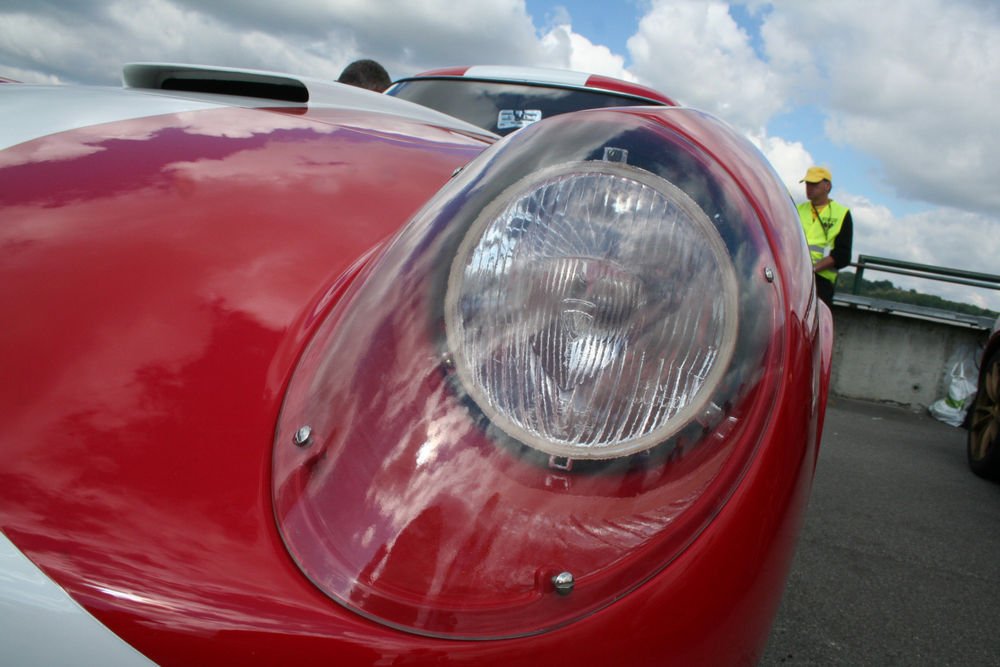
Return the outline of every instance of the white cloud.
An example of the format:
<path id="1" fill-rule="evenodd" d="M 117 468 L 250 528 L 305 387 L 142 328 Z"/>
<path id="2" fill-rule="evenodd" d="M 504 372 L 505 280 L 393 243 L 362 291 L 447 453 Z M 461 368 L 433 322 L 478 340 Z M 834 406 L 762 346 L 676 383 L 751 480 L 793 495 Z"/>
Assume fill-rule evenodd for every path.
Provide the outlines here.
<path id="1" fill-rule="evenodd" d="M 799 182 L 808 167 L 814 164 L 814 160 L 801 142 L 785 140 L 779 137 L 769 136 L 762 131 L 748 133 L 748 137 L 755 146 L 765 155 L 780 177 L 785 186 L 796 201 L 804 201 L 803 187 Z"/>
<path id="2" fill-rule="evenodd" d="M 487 3 L 455 3 L 443 0 L 428 0 L 420 3 L 324 2 L 309 0 L 279 4 L 250 1 L 205 3 L 183 0 L 111 0 L 90 7 L 90 15 L 39 10 L 0 11 L 0 72 L 17 71 L 23 80 L 35 81 L 54 76 L 66 82 L 117 84 L 122 63 L 140 60 L 199 63 L 294 72 L 321 78 L 335 78 L 346 64 L 357 57 L 376 57 L 397 77 L 433 67 L 470 64 L 537 64 L 546 54 L 521 0 L 497 0 Z"/>
<path id="3" fill-rule="evenodd" d="M 585 37 L 574 32 L 570 23 L 555 26 L 541 38 L 541 43 L 546 60 L 545 65 L 609 76 L 631 81 L 635 81 L 636 77 L 625 68 L 624 57 L 614 53 L 606 46 L 594 44 Z"/>
<path id="4" fill-rule="evenodd" d="M 641 20 L 637 34 L 627 41 L 633 63 L 632 70 L 640 79 L 685 104 L 708 111 L 747 131 L 757 131 L 786 104 L 783 83 L 755 53 L 749 36 L 730 15 L 728 3 L 702 0 L 655 0 L 650 10 Z"/>
<path id="5" fill-rule="evenodd" d="M 3 75 L 30 83 L 58 83 L 84 80 L 97 81 L 102 80 L 88 67 L 98 60 L 99 56 L 81 57 L 80 53 L 86 53 L 92 46 L 81 31 L 76 33 L 65 30 L 58 20 L 48 16 L 23 13 L 0 14 L 0 54 L 3 64 Z"/>
<path id="6" fill-rule="evenodd" d="M 2 76 L 5 78 L 20 82 L 39 84 L 56 85 L 66 83 L 57 76 L 53 74 L 44 73 L 29 69 L 24 69 L 12 66 L 3 69 Z"/>
<path id="7" fill-rule="evenodd" d="M 146 0 L 136 3 L 122 0 L 107 3 L 88 21 L 66 14 L 37 15 L 0 13 L 0 63 L 12 63 L 21 76 L 12 76 L 28 82 L 50 82 L 54 77 L 63 82 L 119 84 L 122 65 L 127 62 L 151 61 L 207 63 L 226 66 L 302 72 L 321 77 L 336 78 L 342 63 L 331 59 L 331 55 L 345 62 L 350 53 L 342 50 L 343 39 L 331 39 L 327 54 L 319 57 L 300 47 L 297 40 L 287 40 L 262 30 L 246 30 L 222 23 L 214 17 L 166 0 Z"/>
<path id="8" fill-rule="evenodd" d="M 887 0 L 878 4 L 876 16 L 866 0 L 846 0 L 835 3 L 775 1 L 762 31 L 773 68 L 784 78 L 799 104 L 817 103 L 829 112 L 826 131 L 832 140 L 876 157 L 888 184 L 903 197 L 992 214 L 1000 207 L 1000 190 L 994 185 L 1000 175 L 992 156 L 1000 152 L 1000 134 L 993 130 L 1000 79 L 1000 14 L 995 5 L 948 0 Z"/>

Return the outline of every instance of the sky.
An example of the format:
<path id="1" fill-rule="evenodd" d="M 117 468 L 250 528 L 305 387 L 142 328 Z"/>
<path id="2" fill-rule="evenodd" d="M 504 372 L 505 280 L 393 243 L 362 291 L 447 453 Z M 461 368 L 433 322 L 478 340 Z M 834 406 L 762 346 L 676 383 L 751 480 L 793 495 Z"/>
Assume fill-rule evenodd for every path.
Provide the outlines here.
<path id="1" fill-rule="evenodd" d="M 616 0 L 463 0 L 156 0 L 0 0 L 0 75 L 30 83 L 119 85 L 123 63 L 142 61 L 183 62 L 272 70 L 334 80 L 347 63 L 361 57 L 377 59 L 395 79 L 433 68 L 457 65 L 530 65 L 571 69 L 618 77 L 656 88 L 679 102 L 715 114 L 747 135 L 766 155 L 798 202 L 805 199 L 800 179 L 812 163 L 829 167 L 833 175 L 833 198 L 851 208 L 854 225 L 854 257 L 863 254 L 1000 275 L 1000 67 L 1000 3 L 995 0 Z M 866 278 L 891 280 L 899 285 L 1000 311 L 1000 292 L 866 272 Z"/>

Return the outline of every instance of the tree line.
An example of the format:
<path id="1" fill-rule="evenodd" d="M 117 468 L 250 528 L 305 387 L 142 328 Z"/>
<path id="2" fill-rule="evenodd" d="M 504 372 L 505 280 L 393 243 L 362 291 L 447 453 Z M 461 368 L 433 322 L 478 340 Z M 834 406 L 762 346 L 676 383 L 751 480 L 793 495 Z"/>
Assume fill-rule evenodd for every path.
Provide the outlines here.
<path id="1" fill-rule="evenodd" d="M 888 280 L 880 280 L 870 281 L 862 278 L 860 289 L 857 293 L 864 296 L 927 307 L 938 308 L 971 315 L 996 318 L 999 313 L 971 304 L 951 301 L 935 295 L 921 293 L 913 289 L 906 290 L 898 287 Z M 837 291 L 844 293 L 854 293 L 855 274 L 851 272 L 841 272 L 838 277 L 837 284 Z"/>

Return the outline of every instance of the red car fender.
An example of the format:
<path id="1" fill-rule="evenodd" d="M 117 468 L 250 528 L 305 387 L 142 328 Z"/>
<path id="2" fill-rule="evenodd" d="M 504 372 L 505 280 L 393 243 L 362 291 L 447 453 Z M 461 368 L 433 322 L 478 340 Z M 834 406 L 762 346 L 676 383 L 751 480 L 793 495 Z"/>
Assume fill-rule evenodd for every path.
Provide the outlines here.
<path id="1" fill-rule="evenodd" d="M 732 496 L 697 538 L 665 568 L 628 595 L 579 621 L 532 637 L 477 642 L 434 639 L 398 631 L 357 615 L 332 601 L 306 578 L 288 555 L 271 515 L 271 439 L 292 370 L 319 323 L 364 264 L 448 179 L 487 146 L 479 139 L 400 118 L 344 111 L 292 112 L 216 109 L 128 120 L 94 131 L 74 130 L 18 145 L 2 154 L 0 306 L 10 319 L 0 335 L 5 382 L 0 401 L 0 528 L 31 560 L 118 635 L 158 664 L 364 664 L 385 663 L 477 665 L 620 664 L 741 664 L 759 659 L 782 592 L 811 485 L 829 370 L 830 313 L 810 307 L 811 275 L 802 268 L 801 239 L 780 212 L 791 203 L 739 144 L 675 113 L 670 122 L 724 165 L 762 218 L 775 260 L 773 277 L 785 308 L 776 331 L 784 369 L 799 369 L 776 383 L 775 411 L 756 422 L 762 444 Z"/>

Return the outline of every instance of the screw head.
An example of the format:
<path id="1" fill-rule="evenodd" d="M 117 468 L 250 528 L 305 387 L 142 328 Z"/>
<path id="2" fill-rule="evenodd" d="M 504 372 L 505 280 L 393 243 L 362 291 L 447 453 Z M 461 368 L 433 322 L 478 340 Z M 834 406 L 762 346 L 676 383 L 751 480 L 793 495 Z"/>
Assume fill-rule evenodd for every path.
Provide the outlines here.
<path id="1" fill-rule="evenodd" d="M 293 436 L 293 444 L 300 447 L 304 447 L 309 446 L 312 442 L 313 438 L 312 427 L 305 425 L 296 430 Z"/>
<path id="2" fill-rule="evenodd" d="M 569 571 L 564 571 L 552 577 L 552 582 L 557 593 L 564 596 L 570 594 L 574 588 L 575 582 L 574 576 Z"/>

